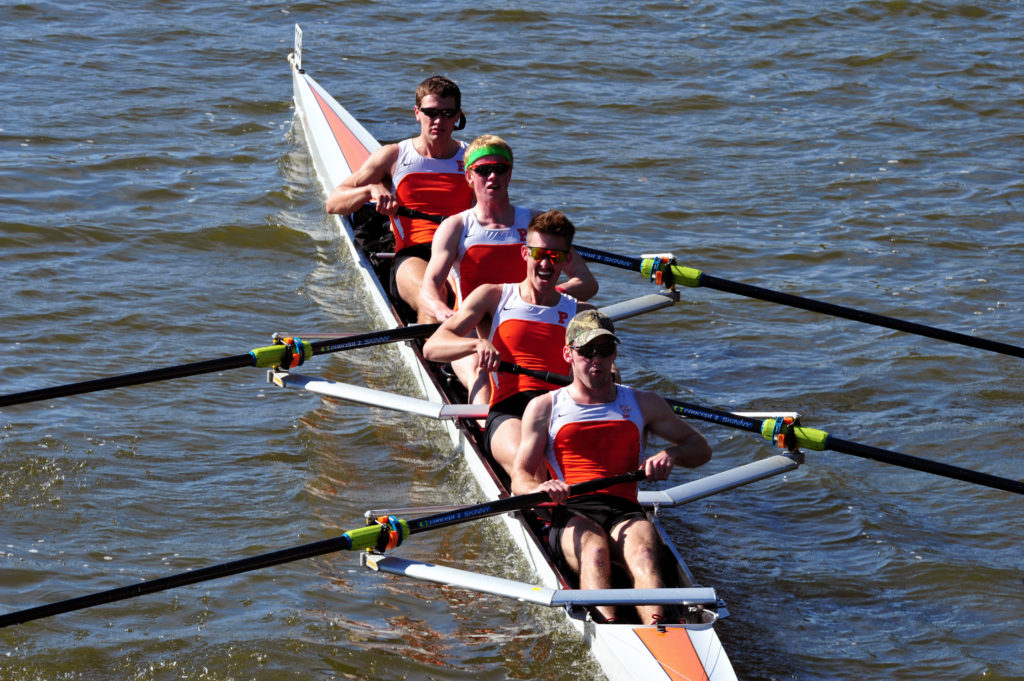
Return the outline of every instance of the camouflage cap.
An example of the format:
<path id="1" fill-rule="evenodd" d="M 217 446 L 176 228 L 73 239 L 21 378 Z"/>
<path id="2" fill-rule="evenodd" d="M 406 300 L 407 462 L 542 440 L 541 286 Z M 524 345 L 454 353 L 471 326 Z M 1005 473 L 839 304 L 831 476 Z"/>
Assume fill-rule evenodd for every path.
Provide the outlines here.
<path id="1" fill-rule="evenodd" d="M 589 309 L 578 313 L 570 321 L 566 330 L 566 345 L 580 347 L 587 344 L 597 338 L 605 335 L 610 336 L 617 344 L 619 340 L 614 334 L 614 327 L 611 319 L 606 315 L 595 309 Z"/>

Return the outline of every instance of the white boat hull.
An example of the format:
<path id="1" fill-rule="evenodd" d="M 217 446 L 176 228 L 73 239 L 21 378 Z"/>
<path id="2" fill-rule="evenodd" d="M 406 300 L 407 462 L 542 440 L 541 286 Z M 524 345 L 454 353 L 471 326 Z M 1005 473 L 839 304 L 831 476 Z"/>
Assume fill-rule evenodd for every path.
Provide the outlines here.
<path id="1" fill-rule="evenodd" d="M 714 681 L 730 681 L 736 677 L 712 624 L 658 627 L 621 624 L 595 624 L 581 607 L 567 610 L 570 621 L 589 643 L 595 657 L 608 677 L 615 680 L 646 681 L 705 678 Z M 328 192 L 356 169 L 379 144 L 353 117 L 310 77 L 299 69 L 294 58 L 292 70 L 296 119 L 300 121 L 321 186 Z M 564 589 L 567 585 L 559 575 L 536 537 L 518 514 L 501 515 L 512 538 L 541 582 L 550 589 Z M 338 220 L 347 247 L 384 325 L 392 329 L 402 324 L 367 256 L 356 247 L 352 226 L 346 218 Z M 458 448 L 485 497 L 491 499 L 507 495 L 484 457 L 457 421 L 441 421 L 454 446 Z M 449 402 L 411 344 L 403 343 L 397 348 L 404 362 L 414 375 L 429 402 Z"/>

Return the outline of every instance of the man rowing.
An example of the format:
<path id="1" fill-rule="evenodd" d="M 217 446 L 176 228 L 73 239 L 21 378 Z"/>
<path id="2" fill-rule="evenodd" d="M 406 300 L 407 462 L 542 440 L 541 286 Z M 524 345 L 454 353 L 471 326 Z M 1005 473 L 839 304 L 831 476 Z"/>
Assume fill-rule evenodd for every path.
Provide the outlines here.
<path id="1" fill-rule="evenodd" d="M 423 218 L 398 216 L 399 206 L 430 214 L 452 215 L 471 207 L 474 196 L 464 177 L 463 156 L 466 144 L 452 137 L 454 130 L 465 126 L 465 117 L 461 109 L 461 94 L 457 84 L 442 76 L 434 76 L 423 81 L 417 88 L 414 114 L 420 125 L 420 133 L 417 137 L 382 146 L 367 158 L 362 167 L 340 183 L 327 198 L 326 207 L 328 213 L 351 215 L 368 201 L 375 201 L 377 212 L 390 216 L 395 240 L 395 257 L 392 267 L 392 290 L 415 311 L 419 322 L 433 321 L 429 313 L 420 310 L 419 297 L 436 223 Z"/>
<path id="2" fill-rule="evenodd" d="M 473 355 L 481 369 L 490 373 L 489 413 L 485 427 L 486 442 L 492 456 L 507 472 L 511 471 L 520 439 L 520 418 L 530 399 L 557 386 L 522 374 L 499 373 L 498 368 L 502 360 L 530 369 L 564 374 L 569 370 L 561 351 L 566 325 L 579 310 L 593 307 L 557 290 L 557 281 L 568 261 L 573 258 L 571 247 L 575 229 L 571 221 L 560 211 L 552 210 L 533 216 L 528 225 L 525 245 L 520 247 L 520 255 L 526 266 L 526 277 L 518 283 L 485 284 L 478 287 L 465 299 L 457 312 L 446 320 L 424 345 L 423 352 L 426 359 L 438 362 L 450 362 Z"/>
<path id="3" fill-rule="evenodd" d="M 448 304 L 449 284 L 454 294 L 454 308 L 480 285 L 519 282 L 526 276 L 527 263 L 521 252 L 526 239 L 530 220 L 537 212 L 512 205 L 508 194 L 513 166 L 513 153 L 507 142 L 498 136 L 482 135 L 471 142 L 465 152 L 466 180 L 473 191 L 476 203 L 472 208 L 445 219 L 436 230 L 420 296 L 420 309 L 441 322 L 455 314 L 455 309 Z M 582 257 L 571 257 L 564 262 L 562 272 L 570 278 L 557 288 L 579 300 L 587 300 L 597 293 L 598 285 Z M 479 372 L 474 353 L 451 363 L 455 373 L 469 390 L 471 402 L 488 402 L 487 376 Z"/>
<path id="4" fill-rule="evenodd" d="M 711 449 L 703 436 L 677 416 L 663 398 L 653 393 L 614 383 L 612 369 L 618 342 L 611 319 L 594 309 L 579 312 L 568 325 L 562 354 L 572 367 L 573 381 L 570 385 L 532 400 L 523 414 L 521 443 L 512 470 L 512 490 L 515 495 L 545 490 L 558 505 L 554 512 L 550 537 L 552 548 L 561 552 L 571 569 L 578 574 L 581 589 L 612 588 L 612 561 L 622 559 L 636 588 L 656 588 L 664 586 L 658 568 L 658 533 L 637 501 L 636 484 L 627 484 L 568 499 L 569 485 L 588 480 L 622 474 L 643 467 L 648 480 L 666 480 L 674 466 L 697 467 L 711 459 Z M 648 431 L 667 441 L 671 445 L 640 463 Z M 657 605 L 636 606 L 642 623 L 665 622 L 664 607 Z M 598 606 L 599 617 L 614 622 L 614 606 Z"/>

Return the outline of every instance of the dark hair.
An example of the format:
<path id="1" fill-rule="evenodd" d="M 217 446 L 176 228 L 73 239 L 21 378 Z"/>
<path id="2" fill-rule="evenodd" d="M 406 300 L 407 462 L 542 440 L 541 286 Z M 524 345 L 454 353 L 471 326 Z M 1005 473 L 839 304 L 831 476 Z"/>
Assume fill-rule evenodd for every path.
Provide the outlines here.
<path id="1" fill-rule="evenodd" d="M 421 82 L 417 88 L 415 96 L 416 106 L 419 107 L 423 98 L 429 95 L 434 95 L 440 98 L 453 98 L 455 102 L 455 109 L 461 109 L 461 91 L 455 82 L 445 76 L 433 76 Z"/>
<path id="2" fill-rule="evenodd" d="M 575 233 L 575 227 L 565 214 L 555 208 L 532 217 L 528 225 L 528 232 L 534 232 L 563 238 L 567 241 L 567 246 L 571 246 Z"/>

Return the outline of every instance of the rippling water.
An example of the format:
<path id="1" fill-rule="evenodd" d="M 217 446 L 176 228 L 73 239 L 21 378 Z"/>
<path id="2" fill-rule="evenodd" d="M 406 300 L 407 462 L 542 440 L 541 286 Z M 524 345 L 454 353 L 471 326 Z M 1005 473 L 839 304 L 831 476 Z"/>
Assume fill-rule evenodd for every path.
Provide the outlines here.
<path id="1" fill-rule="evenodd" d="M 523 205 L 563 208 L 578 224 L 581 243 L 621 253 L 668 251 L 711 274 L 1021 345 L 1024 57 L 1020 2 L 891 2 L 658 2 L 639 7 L 594 1 L 499 10 L 470 3 L 139 3 L 114 9 L 106 3 L 6 3 L 0 9 L 7 66 L 0 81 L 0 273 L 5 356 L 2 393 L 237 354 L 268 343 L 272 332 L 345 333 L 376 329 L 322 202 L 301 138 L 294 136 L 287 62 L 295 21 L 304 26 L 306 68 L 381 140 L 413 134 L 411 90 L 426 75 L 445 72 L 461 84 L 470 121 L 465 138 L 490 131 L 508 138 L 518 156 L 512 197 Z M 0 414 L 0 607 L 10 611 L 323 538 L 358 524 L 366 508 L 472 499 L 474 486 L 445 440 L 417 420 L 268 387 L 260 371 L 241 370 L 4 409 Z M 809 452 L 801 470 L 671 512 L 666 518 L 701 581 L 717 588 L 732 612 L 719 631 L 740 676 L 747 679 L 1023 679 L 1024 584 L 1020 497 L 829 452 Z M 336 554 L 0 630 L 0 679 L 587 679 L 596 673 L 581 643 L 551 614 L 500 600 L 366 574 L 351 554 Z M 794 409 L 837 436 L 1021 480 L 1022 361 L 696 288 L 677 307 L 629 324 L 622 361 L 627 380 L 691 401 L 726 408 Z M 425 536 L 401 550 L 411 557 L 529 578 L 495 523 Z M 408 392 L 413 384 L 386 348 L 318 358 L 309 372 Z M 749 434 L 701 425 L 717 451 L 708 473 L 743 463 L 769 451 Z M 602 304 L 648 289 L 626 273 L 600 268 Z"/>

